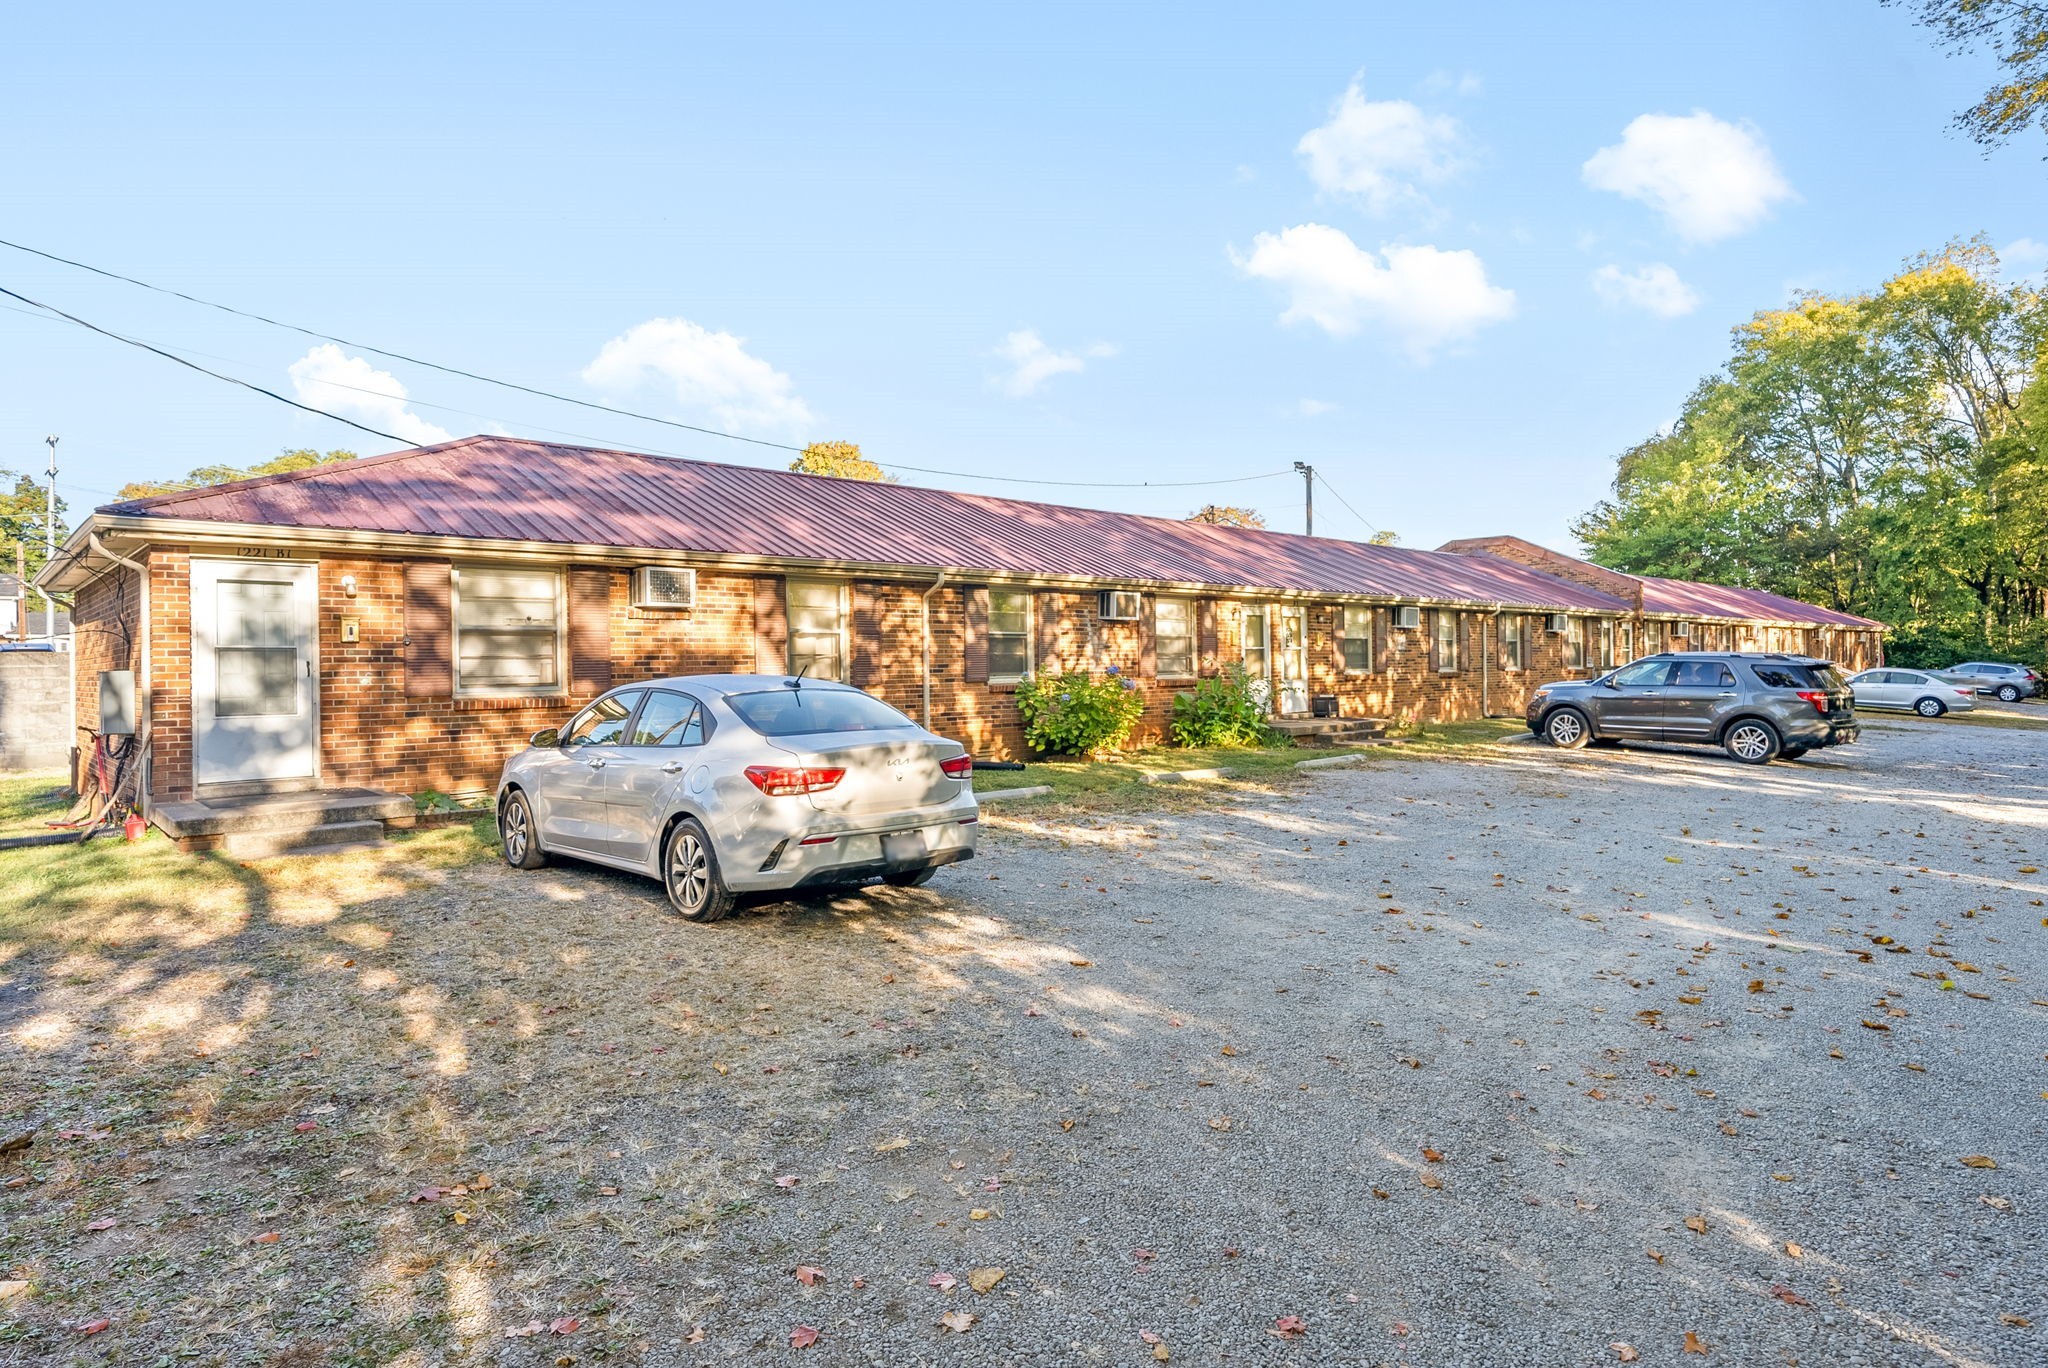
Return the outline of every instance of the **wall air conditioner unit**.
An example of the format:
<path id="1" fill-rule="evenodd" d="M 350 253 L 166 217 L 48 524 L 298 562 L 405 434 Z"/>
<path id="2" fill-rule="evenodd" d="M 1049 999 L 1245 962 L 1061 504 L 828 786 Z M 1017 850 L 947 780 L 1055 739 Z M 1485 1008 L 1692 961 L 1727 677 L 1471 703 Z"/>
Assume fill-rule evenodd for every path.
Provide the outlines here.
<path id="1" fill-rule="evenodd" d="M 639 608 L 690 608 L 694 606 L 696 573 L 694 569 L 663 566 L 642 566 L 635 569 L 633 580 L 633 605 Z"/>
<path id="2" fill-rule="evenodd" d="M 1567 614 L 1553 613 L 1546 615 L 1546 632 L 1563 635 L 1568 629 Z"/>
<path id="3" fill-rule="evenodd" d="M 1138 621 L 1142 612 L 1142 594 L 1137 591 L 1102 591 L 1100 595 L 1100 606 L 1099 617 L 1105 621 Z"/>
<path id="4" fill-rule="evenodd" d="M 1414 606 L 1397 606 L 1392 611 L 1393 626 L 1398 629 L 1418 630 L 1421 625 L 1421 608 Z"/>
<path id="5" fill-rule="evenodd" d="M 1671 623 L 1669 630 L 1669 634 L 1674 637 L 1682 637 L 1690 640 L 1693 636 L 1693 624 L 1685 621 Z"/>

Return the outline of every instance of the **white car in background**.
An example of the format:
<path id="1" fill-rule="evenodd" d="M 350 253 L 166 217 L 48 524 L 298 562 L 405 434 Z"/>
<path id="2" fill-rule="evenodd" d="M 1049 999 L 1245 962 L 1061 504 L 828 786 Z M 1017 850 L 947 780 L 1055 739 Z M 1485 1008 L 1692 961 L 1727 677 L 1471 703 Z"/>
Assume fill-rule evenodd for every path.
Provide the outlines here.
<path id="1" fill-rule="evenodd" d="M 1938 717 L 1950 712 L 1969 712 L 1976 706 L 1974 685 L 1955 682 L 1933 672 L 1885 667 L 1865 671 L 1849 679 L 1856 707 L 1908 710 L 1926 717 Z"/>
<path id="2" fill-rule="evenodd" d="M 505 765 L 498 789 L 498 819 L 504 859 L 518 869 L 537 869 L 552 856 L 568 856 L 661 879 L 678 914 L 691 921 L 718 921 L 746 892 L 858 884 L 874 877 L 898 887 L 922 886 L 942 866 L 974 857 L 979 814 L 971 783 L 973 763 L 961 744 L 935 735 L 880 699 L 841 684 L 775 676 L 723 675 L 665 678 L 614 688 L 581 710 L 565 727 L 541 731 Z"/>

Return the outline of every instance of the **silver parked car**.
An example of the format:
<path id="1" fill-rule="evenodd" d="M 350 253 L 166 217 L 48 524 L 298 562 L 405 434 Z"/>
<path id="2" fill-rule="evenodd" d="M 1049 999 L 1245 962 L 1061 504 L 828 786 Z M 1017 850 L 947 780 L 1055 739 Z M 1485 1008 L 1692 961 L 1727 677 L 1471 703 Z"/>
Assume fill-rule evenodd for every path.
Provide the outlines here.
<path id="1" fill-rule="evenodd" d="M 1886 667 L 1864 671 L 1849 679 L 1856 706 L 1910 710 L 1927 717 L 1938 717 L 1948 712 L 1968 712 L 1975 708 L 1973 684 L 1955 682 L 1935 673 Z"/>
<path id="2" fill-rule="evenodd" d="M 1965 662 L 1946 669 L 1940 673 L 1974 683 L 1979 694 L 1997 697 L 2000 701 L 2010 703 L 2041 693 L 2048 682 L 2028 667 L 1994 662 Z"/>
<path id="3" fill-rule="evenodd" d="M 847 685 L 774 676 L 719 675 L 659 679 L 613 689 L 582 710 L 564 728 L 544 730 L 505 765 L 498 788 L 498 812 L 504 859 L 516 868 L 533 869 L 559 854 L 660 878 L 676 910 L 689 921 L 717 921 L 747 892 L 855 884 L 877 877 L 895 886 L 921 886 L 943 865 L 974 857 L 979 816 L 971 785 L 972 761 L 959 743 L 939 737 L 879 699 Z"/>

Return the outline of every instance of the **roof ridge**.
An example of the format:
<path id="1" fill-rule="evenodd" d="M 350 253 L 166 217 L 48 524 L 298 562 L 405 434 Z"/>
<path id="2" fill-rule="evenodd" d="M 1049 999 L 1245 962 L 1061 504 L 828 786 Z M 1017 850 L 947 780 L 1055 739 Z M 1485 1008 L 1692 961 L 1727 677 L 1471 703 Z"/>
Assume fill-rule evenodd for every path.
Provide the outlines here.
<path id="1" fill-rule="evenodd" d="M 152 509 L 193 499 L 292 482 L 438 453 L 493 440 L 486 435 L 479 434 L 444 442 L 365 457 L 357 457 L 345 462 L 325 462 L 297 470 L 254 476 L 134 499 L 118 499 L 100 508 Z"/>

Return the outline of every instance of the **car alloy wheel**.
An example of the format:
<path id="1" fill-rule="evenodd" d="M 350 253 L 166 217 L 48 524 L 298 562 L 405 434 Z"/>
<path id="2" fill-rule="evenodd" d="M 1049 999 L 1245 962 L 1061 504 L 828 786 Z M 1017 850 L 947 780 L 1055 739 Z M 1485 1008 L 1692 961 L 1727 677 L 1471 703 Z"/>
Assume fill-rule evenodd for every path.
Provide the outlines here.
<path id="1" fill-rule="evenodd" d="M 1940 700 L 1931 697 L 1918 700 L 1915 706 L 1916 711 L 1923 716 L 1932 718 L 1941 716 L 1946 709 Z"/>
<path id="2" fill-rule="evenodd" d="M 2008 703 L 2016 702 L 2020 697 L 2020 693 L 2017 687 L 2010 684 L 1998 686 L 1997 696 L 2000 701 Z"/>
<path id="3" fill-rule="evenodd" d="M 498 820 L 503 858 L 511 867 L 529 870 L 539 868 L 547 861 L 538 844 L 531 809 L 524 795 L 515 791 L 507 797 L 501 809 Z"/>
<path id="4" fill-rule="evenodd" d="M 1755 722 L 1740 723 L 1729 732 L 1725 744 L 1730 755 L 1743 763 L 1758 764 L 1765 763 L 1771 758 L 1777 747 L 1775 734 L 1766 726 Z"/>
<path id="5" fill-rule="evenodd" d="M 701 910 L 710 892 L 709 864 L 703 844 L 693 832 L 685 830 L 679 833 L 671 845 L 669 864 L 669 886 L 677 906 L 686 916 Z"/>
<path id="6" fill-rule="evenodd" d="M 1552 715 L 1545 724 L 1546 736 L 1555 747 L 1568 749 L 1579 747 L 1587 740 L 1587 727 L 1582 717 L 1575 710 L 1561 709 Z"/>

